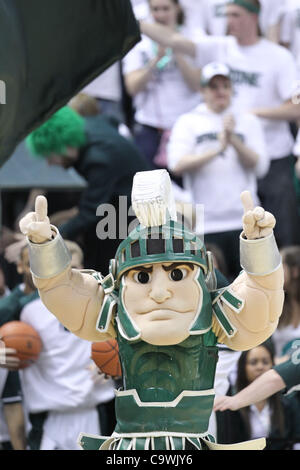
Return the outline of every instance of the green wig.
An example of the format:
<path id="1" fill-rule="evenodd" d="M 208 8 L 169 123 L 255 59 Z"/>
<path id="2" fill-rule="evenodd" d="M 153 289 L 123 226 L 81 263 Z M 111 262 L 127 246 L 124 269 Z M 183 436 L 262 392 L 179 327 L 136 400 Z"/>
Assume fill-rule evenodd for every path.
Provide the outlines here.
<path id="1" fill-rule="evenodd" d="M 78 113 L 68 106 L 65 106 L 58 111 L 47 121 L 27 136 L 26 141 L 27 146 L 33 155 L 40 157 L 46 157 L 52 153 L 63 154 L 67 146 L 68 147 L 80 147 L 86 143 L 86 138 L 84 128 L 84 120 Z"/>

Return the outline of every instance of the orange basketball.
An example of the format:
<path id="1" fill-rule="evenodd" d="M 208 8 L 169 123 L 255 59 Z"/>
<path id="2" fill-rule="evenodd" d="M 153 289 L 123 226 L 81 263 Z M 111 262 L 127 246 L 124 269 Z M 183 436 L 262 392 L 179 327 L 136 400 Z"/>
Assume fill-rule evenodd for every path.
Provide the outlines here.
<path id="1" fill-rule="evenodd" d="M 34 328 L 28 324 L 20 321 L 12 321 L 4 324 L 0 329 L 0 339 L 4 342 L 6 347 L 15 349 L 17 351 L 16 355 L 21 361 L 19 368 L 22 369 L 29 366 L 37 360 L 42 348 L 42 342 L 40 336 Z"/>
<path id="2" fill-rule="evenodd" d="M 96 342 L 92 343 L 92 358 L 101 372 L 107 375 L 114 377 L 120 376 L 122 375 L 121 366 L 119 358 L 119 350 L 117 341 L 114 339 L 102 342 Z"/>

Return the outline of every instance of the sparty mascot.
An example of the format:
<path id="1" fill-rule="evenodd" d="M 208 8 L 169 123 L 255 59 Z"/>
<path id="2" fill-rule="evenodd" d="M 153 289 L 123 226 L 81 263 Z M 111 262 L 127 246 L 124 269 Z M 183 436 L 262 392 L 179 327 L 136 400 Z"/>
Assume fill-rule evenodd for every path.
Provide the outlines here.
<path id="1" fill-rule="evenodd" d="M 230 286 L 224 286 L 201 239 L 176 220 L 176 210 L 169 176 L 166 169 L 136 173 L 133 183 L 132 204 L 140 223 L 119 246 L 115 259 L 111 260 L 109 274 L 104 277 L 101 273 L 71 269 L 71 257 L 56 227 L 51 225 L 47 216 L 47 200 L 42 196 L 37 197 L 35 211 L 26 215 L 20 222 L 21 230 L 29 239 L 31 271 L 42 301 L 66 328 L 78 336 L 92 342 L 117 338 L 122 369 L 122 388 L 116 391 L 116 411 L 117 423 L 113 436 L 89 436 L 82 433 L 78 439 L 83 449 L 121 450 L 263 449 L 266 441 L 261 439 L 225 446 L 216 443 L 214 437 L 207 431 L 214 400 L 214 378 L 218 356 L 216 343 L 223 343 L 233 350 L 247 350 L 260 344 L 272 335 L 277 326 L 283 303 L 283 272 L 280 255 L 273 234 L 274 216 L 259 207 L 254 209 L 250 193 L 246 192 L 241 196 L 244 207 L 243 231 L 240 237 L 240 259 L 242 271 Z"/>

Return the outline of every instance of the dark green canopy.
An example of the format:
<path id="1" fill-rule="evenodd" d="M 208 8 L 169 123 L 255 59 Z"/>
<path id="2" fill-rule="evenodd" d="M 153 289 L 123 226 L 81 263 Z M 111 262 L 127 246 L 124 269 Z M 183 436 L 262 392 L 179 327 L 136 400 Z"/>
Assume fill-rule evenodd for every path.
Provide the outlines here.
<path id="1" fill-rule="evenodd" d="M 47 119 L 58 109 L 64 105 L 87 84 L 113 63 L 123 57 L 140 39 L 139 28 L 132 11 L 130 0 L 0 0 L 0 166 L 9 158 L 17 144 L 30 132 Z"/>

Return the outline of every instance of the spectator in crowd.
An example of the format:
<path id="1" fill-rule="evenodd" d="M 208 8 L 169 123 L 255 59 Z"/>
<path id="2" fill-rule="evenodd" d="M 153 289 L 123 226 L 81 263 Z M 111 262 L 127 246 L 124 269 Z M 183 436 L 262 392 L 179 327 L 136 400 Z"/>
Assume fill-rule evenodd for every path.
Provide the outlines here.
<path id="1" fill-rule="evenodd" d="M 217 413 L 217 428 L 218 442 L 223 443 L 234 443 L 242 440 L 253 439 L 261 437 L 267 437 L 267 450 L 285 450 L 290 448 L 289 440 L 293 438 L 295 430 L 295 425 L 293 417 L 294 406 L 291 402 L 287 401 L 279 394 L 275 394 L 270 398 L 257 401 L 251 406 L 235 412 L 229 411 L 222 413 Z M 237 393 L 242 390 L 265 372 L 271 369 L 274 364 L 274 358 L 272 349 L 267 342 L 255 348 L 242 353 L 238 362 L 237 377 L 234 389 Z M 230 388 L 228 394 L 231 395 L 233 391 Z"/>
<path id="2" fill-rule="evenodd" d="M 294 428 L 291 443 L 295 443 L 293 450 L 300 450 L 300 391 L 300 353 L 299 347 L 293 353 L 290 359 L 274 367 L 261 375 L 249 385 L 234 396 L 222 396 L 216 397 L 214 407 L 215 412 L 229 410 L 235 411 L 266 399 L 270 397 L 274 394 L 280 391 L 288 391 L 285 396 L 287 400 L 294 408 L 293 418 Z"/>
<path id="3" fill-rule="evenodd" d="M 177 117 L 190 110 L 197 105 L 200 99 L 199 92 L 200 69 L 196 65 L 195 61 L 169 48 L 162 47 L 147 37 L 143 36 L 141 41 L 128 53 L 123 62 L 124 79 L 127 91 L 132 96 L 135 109 L 135 120 L 134 133 L 135 141 L 152 168 L 166 166 L 166 145 L 170 131 Z M 165 25 L 175 31 L 179 30 L 185 35 L 182 12 L 178 0 L 149 0 L 149 4 L 154 23 Z"/>
<path id="4" fill-rule="evenodd" d="M 300 246 L 291 246 L 281 250 L 282 259 L 284 271 L 284 278 L 285 300 L 283 308 L 283 312 L 279 320 L 279 324 L 277 329 L 272 336 L 272 340 L 274 344 L 276 355 L 280 360 L 288 358 L 286 357 L 291 351 L 291 347 L 294 341 L 298 340 L 300 346 Z"/>
<path id="5" fill-rule="evenodd" d="M 98 376 L 95 382 L 91 369 L 91 346 L 90 342 L 80 339 L 65 329 L 53 315 L 45 307 L 38 296 L 33 300 L 29 301 L 19 313 L 12 314 L 13 304 L 11 310 L 11 318 L 4 317 L 7 322 L 13 319 L 21 320 L 31 325 L 40 335 L 43 347 L 38 360 L 27 368 L 20 371 L 21 380 L 25 406 L 29 416 L 31 426 L 28 438 L 28 443 L 31 450 L 78 450 L 77 439 L 81 431 L 93 434 L 111 432 L 115 426 L 114 407 L 114 393 L 113 380 Z M 66 241 L 72 257 L 72 266 L 77 269 L 81 269 L 83 256 L 81 250 L 74 242 Z M 29 270 L 29 256 L 27 246 L 22 249 L 20 267 L 23 271 L 26 281 L 26 274 Z M 15 368 L 18 364 L 18 360 L 9 354 L 6 362 L 3 366 L 12 367 L 11 358 L 15 360 Z M 3 323 L 3 315 L 0 314 L 0 322 Z"/>
<path id="6" fill-rule="evenodd" d="M 295 389 L 299 390 L 300 382 L 300 370 L 299 349 L 294 352 L 294 356 L 287 361 L 278 365 L 274 366 L 266 372 L 262 374 L 249 385 L 233 396 L 228 396 L 216 397 L 214 407 L 214 411 L 221 411 L 230 410 L 234 411 L 266 399 L 279 391 L 283 391 L 286 389 L 288 392 Z"/>
<path id="7" fill-rule="evenodd" d="M 261 118 L 265 134 L 268 154 L 271 160 L 270 170 L 266 176 L 259 180 L 259 194 L 263 207 L 275 215 L 277 222 L 275 229 L 276 237 L 280 246 L 285 246 L 298 243 L 300 232 L 296 196 L 293 184 L 292 164 L 291 155 L 294 143 L 288 122 L 296 120 L 300 117 L 300 106 L 292 103 L 296 73 L 295 63 L 292 54 L 284 48 L 260 36 L 258 31 L 260 6 L 256 0 L 232 0 L 227 6 L 227 16 L 229 37 L 205 37 L 196 43 L 183 36 L 178 32 L 159 24 L 140 22 L 142 32 L 165 47 L 169 47 L 174 50 L 194 57 L 202 67 L 212 61 L 223 61 L 230 67 L 232 80 L 234 84 L 234 105 L 240 112 L 249 111 Z"/>
<path id="8" fill-rule="evenodd" d="M 83 192 L 79 202 L 77 214 L 65 223 L 58 226 L 62 236 L 74 240 L 79 236 L 85 235 L 83 245 L 86 264 L 102 272 L 107 272 L 109 265 L 109 260 L 113 258 L 119 242 L 118 237 L 119 230 L 127 230 L 127 213 L 130 203 L 132 179 L 135 173 L 147 169 L 146 163 L 133 143 L 120 135 L 112 120 L 103 115 L 92 116 L 84 118 L 69 107 L 63 107 L 45 123 L 29 135 L 27 142 L 30 149 L 37 156 L 47 158 L 48 164 L 57 164 L 65 168 L 74 167 L 80 175 L 86 179 L 88 186 Z M 102 204 L 111 204 L 114 209 L 115 213 L 116 235 L 112 238 L 106 238 L 101 241 L 101 252 L 97 236 L 96 229 L 100 214 L 103 220 L 104 213 L 101 208 L 96 210 Z M 126 222 L 124 227 L 119 226 L 119 199 L 121 195 L 127 197 L 127 206 L 124 210 Z M 101 234 L 105 238 L 106 234 Z"/>
<path id="9" fill-rule="evenodd" d="M 193 204 L 204 205 L 204 228 L 205 242 L 216 244 L 221 248 L 225 256 L 230 278 L 235 278 L 240 271 L 239 252 L 239 237 L 242 230 L 242 208 L 239 203 L 241 191 L 249 189 L 255 198 L 255 205 L 258 205 L 256 177 L 263 177 L 268 170 L 269 162 L 266 153 L 263 131 L 260 122 L 255 116 L 235 111 L 231 108 L 232 88 L 229 68 L 221 63 L 210 63 L 203 68 L 201 82 L 204 102 L 192 111 L 181 116 L 176 122 L 173 128 L 168 149 L 168 165 L 173 174 L 182 176 L 184 187 L 191 193 Z M 202 219 L 200 219 L 195 229 L 198 234 L 203 234 Z"/>

